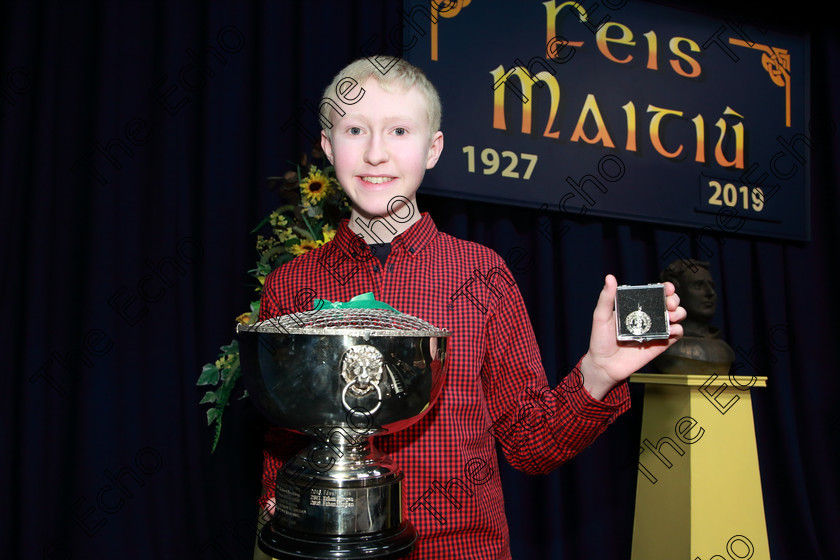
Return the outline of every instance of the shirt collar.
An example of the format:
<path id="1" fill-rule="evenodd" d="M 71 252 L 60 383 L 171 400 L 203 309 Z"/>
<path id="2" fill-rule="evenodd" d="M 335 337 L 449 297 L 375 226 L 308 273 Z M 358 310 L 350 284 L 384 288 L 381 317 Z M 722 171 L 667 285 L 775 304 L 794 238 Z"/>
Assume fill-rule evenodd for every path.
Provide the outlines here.
<path id="1" fill-rule="evenodd" d="M 404 232 L 396 236 L 392 242 L 392 248 L 403 247 L 407 254 L 411 256 L 417 255 L 424 247 L 436 237 L 439 231 L 428 212 L 423 212 L 420 220 L 413 224 Z M 339 245 L 345 253 L 354 258 L 358 256 L 363 258 L 363 252 L 368 250 L 362 238 L 349 228 L 349 219 L 342 219 L 333 241 Z"/>

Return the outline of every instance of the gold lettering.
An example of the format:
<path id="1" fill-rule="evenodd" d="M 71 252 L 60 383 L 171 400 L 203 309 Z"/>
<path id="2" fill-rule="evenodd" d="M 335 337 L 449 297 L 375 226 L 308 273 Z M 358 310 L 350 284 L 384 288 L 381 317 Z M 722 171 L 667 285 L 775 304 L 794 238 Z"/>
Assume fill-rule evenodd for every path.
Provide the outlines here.
<path id="1" fill-rule="evenodd" d="M 731 127 L 735 133 L 735 157 L 731 160 L 727 160 L 724 155 L 722 146 L 724 137 L 726 133 L 726 122 L 721 116 L 715 124 L 720 130 L 720 135 L 715 147 L 715 159 L 717 163 L 723 167 L 735 167 L 739 169 L 744 169 L 744 130 L 743 123 L 740 122 Z M 723 115 L 734 116 L 743 119 L 744 117 L 727 106 L 724 111 Z"/>
<path id="2" fill-rule="evenodd" d="M 573 134 L 570 140 L 576 142 L 581 139 L 590 144 L 594 144 L 601 142 L 606 147 L 613 149 L 614 145 L 609 135 L 599 109 L 596 99 L 593 94 L 588 94 Z M 591 113 L 598 131 L 594 138 L 587 137 L 584 131 L 584 124 Z"/>
<path id="3" fill-rule="evenodd" d="M 628 151 L 636 151 L 636 112 L 634 103 L 631 101 L 621 107 L 626 112 L 627 128 L 627 137 L 625 149 Z"/>
<path id="4" fill-rule="evenodd" d="M 629 62 L 634 58 L 629 53 L 625 58 L 621 59 L 616 58 L 609 50 L 608 43 L 613 43 L 631 46 L 635 46 L 635 42 L 633 39 L 633 32 L 626 26 L 616 22 L 607 22 L 600 27 L 596 34 L 596 41 L 598 48 L 603 55 L 610 60 L 617 63 L 625 63 Z M 614 27 L 620 29 L 622 33 L 620 37 L 608 37 L 608 31 Z"/>
<path id="5" fill-rule="evenodd" d="M 656 151 L 668 158 L 675 158 L 679 156 L 684 146 L 680 145 L 676 151 L 670 152 L 665 149 L 660 138 L 660 133 L 661 121 L 666 115 L 681 116 L 683 115 L 682 111 L 670 110 L 656 107 L 650 104 L 646 111 L 655 113 L 651 120 L 649 129 L 651 141 Z"/>
<path id="6" fill-rule="evenodd" d="M 469 5 L 472 0 L 459 0 L 455 3 L 450 0 L 443 1 L 439 0 L 430 0 L 431 7 L 430 12 L 430 19 L 431 35 L 430 39 L 431 47 L 431 51 L 430 56 L 431 60 L 438 61 L 438 26 L 439 16 L 445 18 L 453 18 L 457 16 L 461 9 Z M 416 9 L 412 9 L 408 16 L 411 18 Z M 443 11 L 440 10 L 443 6 Z"/>
<path id="7" fill-rule="evenodd" d="M 557 18 L 560 11 L 565 7 L 570 6 L 577 11 L 580 22 L 588 21 L 588 15 L 585 9 L 579 3 L 572 1 L 568 1 L 556 6 L 556 0 L 542 2 L 546 9 L 547 21 L 546 30 L 547 28 L 547 36 L 546 43 L 550 44 L 552 40 L 558 36 L 557 31 Z M 568 46 L 579 47 L 583 45 L 583 41 L 567 42 Z M 552 59 L 552 53 L 547 50 L 545 58 Z"/>
<path id="8" fill-rule="evenodd" d="M 654 31 L 652 30 L 642 35 L 647 39 L 648 45 L 648 61 L 646 67 L 647 69 L 656 70 L 658 69 L 658 54 L 657 37 Z"/>
<path id="9" fill-rule="evenodd" d="M 697 60 L 682 52 L 679 47 L 681 43 L 687 43 L 691 52 L 700 52 L 700 47 L 691 39 L 683 37 L 673 37 L 669 42 L 669 47 L 672 53 L 689 64 L 690 70 L 688 71 L 683 70 L 679 61 L 673 58 L 669 61 L 674 71 L 680 75 L 689 78 L 693 78 L 699 76 L 701 72 L 701 68 Z"/>
<path id="10" fill-rule="evenodd" d="M 695 161 L 702 163 L 705 163 L 705 138 L 704 119 L 699 113 L 695 118 L 690 121 L 695 124 L 696 140 L 696 150 Z"/>
<path id="11" fill-rule="evenodd" d="M 559 131 L 550 132 L 558 111 L 561 93 L 560 87 L 555 77 L 547 71 L 542 71 L 533 76 L 524 68 L 517 66 L 505 72 L 503 66 L 501 65 L 490 72 L 494 82 L 494 101 L 493 128 L 507 131 L 505 116 L 505 90 L 509 87 L 516 93 L 522 102 L 522 133 L 530 135 L 532 119 L 531 105 L 532 85 L 537 82 L 542 82 L 548 85 L 551 107 L 547 124 L 543 135 L 550 138 L 559 138 Z M 508 80 L 513 76 L 517 76 L 521 89 L 517 89 L 516 85 Z"/>

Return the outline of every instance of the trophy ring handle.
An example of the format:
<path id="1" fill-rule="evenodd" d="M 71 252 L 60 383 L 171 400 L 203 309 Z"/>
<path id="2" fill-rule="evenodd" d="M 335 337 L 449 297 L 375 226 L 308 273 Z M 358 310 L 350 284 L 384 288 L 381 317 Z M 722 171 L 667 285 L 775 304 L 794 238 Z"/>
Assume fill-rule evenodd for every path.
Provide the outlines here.
<path id="1" fill-rule="evenodd" d="M 364 413 L 358 413 L 354 408 L 349 406 L 346 400 L 347 391 L 348 391 L 350 387 L 357 383 L 358 380 L 354 379 L 346 384 L 342 392 L 342 402 L 344 406 L 349 412 L 353 412 L 355 414 L 375 414 L 381 406 L 382 402 L 382 392 L 378 385 L 379 384 L 372 384 L 376 391 L 378 401 L 375 407 L 371 410 Z"/>

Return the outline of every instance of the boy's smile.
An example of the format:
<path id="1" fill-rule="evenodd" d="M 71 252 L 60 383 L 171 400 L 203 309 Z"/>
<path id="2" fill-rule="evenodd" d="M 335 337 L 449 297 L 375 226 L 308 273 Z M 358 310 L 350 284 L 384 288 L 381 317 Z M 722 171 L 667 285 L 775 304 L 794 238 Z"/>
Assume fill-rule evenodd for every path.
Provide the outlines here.
<path id="1" fill-rule="evenodd" d="M 399 234 L 420 219 L 415 196 L 426 170 L 435 166 L 443 147 L 443 135 L 440 131 L 430 134 L 426 104 L 423 96 L 415 87 L 408 89 L 397 83 L 389 85 L 390 91 L 385 91 L 374 78 L 363 83 L 364 94 L 354 105 L 347 105 L 344 116 L 332 114 L 333 127 L 329 138 L 322 130 L 322 148 L 335 167 L 337 178 L 353 204 L 349 227 L 355 231 L 365 233 L 356 228 L 356 218 L 361 217 L 365 224 L 377 216 L 385 217 L 389 223 Z M 394 237 L 389 228 L 380 227 L 375 230 L 384 243 Z M 393 219 L 387 219 L 390 211 Z"/>

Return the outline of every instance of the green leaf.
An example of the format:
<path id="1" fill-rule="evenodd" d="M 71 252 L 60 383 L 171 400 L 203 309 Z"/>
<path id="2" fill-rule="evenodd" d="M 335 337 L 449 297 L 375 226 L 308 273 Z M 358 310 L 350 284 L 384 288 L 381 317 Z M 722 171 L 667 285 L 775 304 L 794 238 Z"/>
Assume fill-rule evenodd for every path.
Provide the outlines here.
<path id="1" fill-rule="evenodd" d="M 258 266 L 262 263 L 268 264 L 276 255 L 284 253 L 284 245 L 278 243 L 270 249 L 266 251 L 261 255 L 260 260 Z"/>
<path id="2" fill-rule="evenodd" d="M 208 363 L 203 366 L 202 372 L 197 382 L 197 385 L 213 385 L 219 383 L 220 373 L 214 363 Z"/>
<path id="3" fill-rule="evenodd" d="M 221 370 L 221 387 L 225 387 L 224 386 L 232 376 L 236 375 L 237 372 L 235 366 L 229 365 Z"/>
<path id="4" fill-rule="evenodd" d="M 221 357 L 222 355 L 237 354 L 238 352 L 238 340 L 235 339 L 229 344 L 220 348 L 222 352 Z"/>
<path id="5" fill-rule="evenodd" d="M 221 416 L 220 416 L 216 425 L 215 432 L 211 447 L 211 453 L 214 453 L 217 445 L 220 438 L 221 430 L 222 425 Z"/>
<path id="6" fill-rule="evenodd" d="M 241 375 L 241 370 L 238 356 L 225 373 L 222 384 L 216 391 L 217 397 L 217 404 L 221 407 L 227 406 L 231 393 L 237 381 Z"/>
<path id="7" fill-rule="evenodd" d="M 211 403 L 215 403 L 216 401 L 216 393 L 214 392 L 208 391 L 200 401 L 199 404 Z"/>
<path id="8" fill-rule="evenodd" d="M 302 228 L 298 226 L 293 226 L 292 229 L 294 231 L 298 234 L 301 239 L 305 239 L 314 240 L 315 238 L 311 231 L 307 229 Z M 308 226 L 308 221 L 307 224 Z"/>
<path id="9" fill-rule="evenodd" d="M 258 224 L 255 228 L 250 231 L 251 234 L 257 233 L 262 227 L 269 223 L 270 219 L 270 215 L 269 215 L 260 222 Z"/>
<path id="10" fill-rule="evenodd" d="M 219 420 L 217 421 L 221 422 L 222 409 L 213 407 L 207 411 L 207 421 L 208 425 L 212 425 L 213 422 Z"/>
<path id="11" fill-rule="evenodd" d="M 314 231 L 311 225 L 304 212 L 301 213 L 301 218 L 305 225 L 308 231 L 306 231 L 308 237 L 313 240 L 317 239 Z"/>

